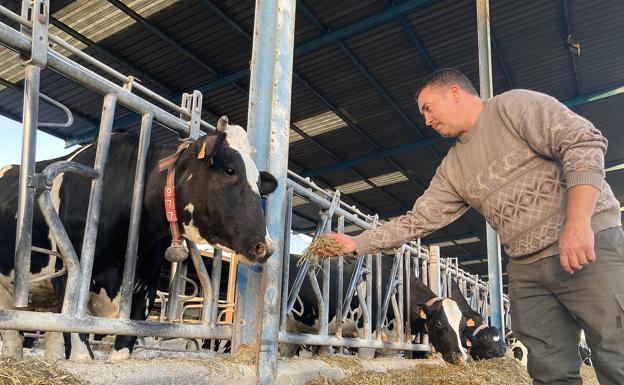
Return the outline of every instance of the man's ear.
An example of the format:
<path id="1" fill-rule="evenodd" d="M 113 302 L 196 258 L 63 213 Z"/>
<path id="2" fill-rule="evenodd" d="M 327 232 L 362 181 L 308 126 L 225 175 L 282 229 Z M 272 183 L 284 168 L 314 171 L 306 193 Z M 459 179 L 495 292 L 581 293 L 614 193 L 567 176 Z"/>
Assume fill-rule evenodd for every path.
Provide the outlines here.
<path id="1" fill-rule="evenodd" d="M 466 338 L 465 341 L 465 346 L 470 347 L 472 347 L 472 342 L 470 338 Z"/>

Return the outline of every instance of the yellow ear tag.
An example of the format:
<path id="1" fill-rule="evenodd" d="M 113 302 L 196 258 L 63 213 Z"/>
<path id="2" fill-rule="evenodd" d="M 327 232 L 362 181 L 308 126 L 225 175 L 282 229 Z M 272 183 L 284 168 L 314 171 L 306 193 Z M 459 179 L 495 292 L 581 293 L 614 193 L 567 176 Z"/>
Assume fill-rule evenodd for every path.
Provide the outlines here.
<path id="1" fill-rule="evenodd" d="M 425 311 L 421 309 L 420 312 L 420 316 L 422 319 L 426 319 L 427 317 L 425 312 L 423 312 Z"/>
<path id="2" fill-rule="evenodd" d="M 198 159 L 202 159 L 204 158 L 206 154 L 206 145 L 205 140 L 202 144 L 202 146 L 198 155 Z"/>
<path id="3" fill-rule="evenodd" d="M 475 321 L 472 319 L 468 319 L 466 323 L 468 327 L 469 326 L 470 327 L 475 326 Z"/>

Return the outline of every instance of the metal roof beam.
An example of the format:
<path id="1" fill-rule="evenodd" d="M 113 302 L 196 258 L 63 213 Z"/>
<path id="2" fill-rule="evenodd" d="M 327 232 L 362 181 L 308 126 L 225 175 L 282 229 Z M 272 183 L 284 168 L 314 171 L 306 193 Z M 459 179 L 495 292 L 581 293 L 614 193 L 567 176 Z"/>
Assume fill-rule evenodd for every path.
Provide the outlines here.
<path id="1" fill-rule="evenodd" d="M 575 79 L 576 95 L 581 95 L 581 85 L 577 59 L 576 54 L 568 46 L 572 66 Z M 567 36 L 567 38 L 572 38 L 572 31 L 570 18 L 569 13 L 569 9 L 568 0 L 562 0 L 562 5 L 565 24 Z"/>
<path id="2" fill-rule="evenodd" d="M 331 32 L 322 35 L 295 46 L 294 51 L 294 56 L 298 57 L 312 52 L 335 43 L 340 40 L 348 38 L 392 20 L 399 15 L 407 13 L 426 6 L 435 2 L 435 0 L 408 0 L 400 4 L 389 7 L 382 11 L 350 24 L 346 25 Z M 224 86 L 236 81 L 244 79 L 249 76 L 249 68 L 246 67 L 229 73 L 203 85 L 197 88 L 204 93 Z M 205 0 L 201 1 L 205 3 Z"/>
<path id="3" fill-rule="evenodd" d="M 569 107 L 569 108 L 599 100 L 624 93 L 624 83 L 620 83 L 598 91 L 583 95 L 579 96 L 564 102 L 565 105 Z"/>
<path id="4" fill-rule="evenodd" d="M 422 44 L 413 29 L 405 19 L 404 15 L 399 15 L 398 17 L 411 42 L 417 49 L 427 64 L 431 71 L 435 70 L 437 66 L 433 62 L 428 52 Z M 389 0 L 384 0 L 386 6 L 390 7 L 394 5 L 394 2 Z"/>
<path id="5" fill-rule="evenodd" d="M 491 29 L 490 34 L 490 40 L 492 45 L 493 51 L 497 61 L 500 66 L 506 81 L 508 85 L 509 89 L 513 89 L 514 86 L 512 81 L 507 67 L 494 35 L 493 31 Z"/>
<path id="6" fill-rule="evenodd" d="M 432 144 L 448 142 L 453 139 L 439 137 L 434 138 L 424 139 L 408 144 L 373 153 L 342 162 L 307 171 L 303 176 L 316 176 L 337 171 L 348 167 L 352 167 L 360 164 L 385 157 L 399 155 Z M 619 84 L 603 90 L 578 97 L 563 102 L 567 107 L 572 107 L 624 93 L 624 84 Z"/>
<path id="7" fill-rule="evenodd" d="M 384 150 L 377 151 L 373 153 L 349 160 L 307 171 L 301 176 L 308 177 L 321 175 L 330 173 L 362 164 L 370 161 L 399 155 L 432 145 L 442 143 L 451 143 L 454 139 L 453 139 L 440 136 L 432 138 L 422 139 L 415 142 L 399 146 Z"/>
<path id="8" fill-rule="evenodd" d="M 420 129 L 416 126 L 402 109 L 398 105 L 389 94 L 359 60 L 343 42 L 337 40 L 337 43 L 342 50 L 349 58 L 352 62 L 378 91 L 409 126 L 420 135 L 424 136 Z M 297 0 L 298 8 L 322 31 L 331 33 L 327 27 L 321 22 L 305 4 L 302 0 Z M 394 160 L 389 157 L 384 157 L 389 163 L 407 177 L 409 181 L 413 183 L 418 187 L 424 190 L 427 188 L 418 181 L 400 165 Z M 441 155 L 433 148 L 428 145 L 428 149 L 438 160 L 442 159 Z M 373 140 L 365 133 L 362 136 L 370 142 Z M 346 122 L 351 126 L 356 126 L 347 118 Z M 381 147 L 377 144 L 373 143 L 378 151 L 381 151 Z"/>
<path id="9" fill-rule="evenodd" d="M 178 51 L 196 63 L 200 66 L 214 75 L 218 76 L 220 73 L 215 69 L 205 63 L 205 61 L 192 52 L 167 33 L 152 24 L 136 12 L 119 0 L 107 0 L 124 13 L 136 21 L 149 31 L 172 46 Z"/>
<path id="10" fill-rule="evenodd" d="M 95 42 L 89 39 L 72 28 L 54 17 L 50 15 L 50 23 L 87 46 L 106 58 L 123 66 L 139 80 L 142 79 L 156 86 L 169 95 L 173 95 L 175 93 L 170 88 L 125 59 L 117 55 Z"/>

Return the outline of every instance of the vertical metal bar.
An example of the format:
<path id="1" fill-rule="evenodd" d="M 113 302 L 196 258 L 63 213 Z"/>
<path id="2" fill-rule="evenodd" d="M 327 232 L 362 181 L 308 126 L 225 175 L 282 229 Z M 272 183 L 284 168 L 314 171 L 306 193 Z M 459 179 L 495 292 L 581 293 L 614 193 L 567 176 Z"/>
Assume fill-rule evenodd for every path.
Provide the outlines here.
<path id="1" fill-rule="evenodd" d="M 41 69 L 35 65 L 25 65 L 23 116 L 23 131 L 21 165 L 19 176 L 19 191 L 17 217 L 15 263 L 14 294 L 14 307 L 27 307 L 29 294 L 29 279 L 31 256 L 33 208 L 34 204 L 34 188 L 32 181 L 35 170 L 36 136 L 39 101 L 40 73 Z"/>
<path id="2" fill-rule="evenodd" d="M 268 197 L 266 211 L 267 227 L 275 246 L 275 251 L 265 264 L 262 273 L 243 264 L 239 267 L 238 294 L 237 308 L 233 332 L 233 347 L 235 352 L 243 344 L 249 345 L 258 352 L 256 369 L 258 384 L 274 383 L 277 375 L 277 339 L 279 331 L 281 264 L 286 257 L 283 252 L 286 184 L 288 155 L 288 142 L 292 77 L 295 10 L 296 0 L 258 1 L 256 5 L 251 65 L 248 119 L 248 133 L 251 143 L 257 150 L 254 158 L 260 170 L 267 170 L 273 174 L 278 182 L 278 188 Z"/>
<path id="3" fill-rule="evenodd" d="M 139 229 L 145 181 L 145 172 L 152 127 L 153 116 L 150 112 L 142 116 L 141 128 L 137 155 L 132 202 L 130 217 L 130 223 L 128 233 L 128 240 L 126 248 L 125 261 L 122 286 L 121 289 L 120 314 L 119 318 L 124 319 L 129 318 L 131 309 L 134 283 L 134 275 L 136 267 L 138 243 L 139 241 Z"/>
<path id="4" fill-rule="evenodd" d="M 320 322 L 319 335 L 328 335 L 329 309 L 330 275 L 331 266 L 330 262 L 330 258 L 324 258 L 323 263 L 323 273 L 322 302 L 323 309 L 322 316 Z M 327 231 L 331 231 L 331 218 L 327 223 L 325 230 Z"/>
<path id="5" fill-rule="evenodd" d="M 107 94 L 104 99 L 94 167 L 96 171 L 100 172 L 101 177 L 92 181 L 87 216 L 84 233 L 84 238 L 80 257 L 81 273 L 82 271 L 76 315 L 86 315 L 86 310 L 89 294 L 94 257 L 102 200 L 102 194 L 104 183 L 104 178 L 110 144 L 112 128 L 116 105 L 117 97 L 112 94 Z"/>
<path id="6" fill-rule="evenodd" d="M 335 318 L 335 323 L 336 331 L 335 335 L 338 337 L 342 337 L 342 316 L 343 298 L 344 292 L 343 288 L 344 282 L 344 259 L 343 255 L 338 257 L 337 280 L 337 292 Z M 344 233 L 344 229 L 345 217 L 339 215 L 337 223 L 337 231 L 340 233 Z"/>
<path id="7" fill-rule="evenodd" d="M 404 342 L 405 340 L 403 333 L 404 314 L 404 288 L 406 287 L 404 284 L 406 275 L 405 270 L 407 263 L 405 257 L 408 252 L 402 248 L 402 252 L 400 256 L 399 277 L 398 298 L 399 316 L 396 318 L 400 318 L 400 322 L 397 322 L 397 337 L 399 342 Z M 398 328 L 400 325 L 400 329 Z"/>
<path id="8" fill-rule="evenodd" d="M 429 283 L 429 287 L 436 295 L 441 296 L 441 266 L 440 251 L 438 246 L 430 246 L 429 253 Z"/>
<path id="9" fill-rule="evenodd" d="M 211 318 L 209 318 L 209 325 L 213 327 L 216 326 L 218 314 L 218 306 L 220 295 L 220 290 L 222 269 L 222 265 L 223 249 L 215 248 L 213 252 L 213 257 L 211 281 L 212 285 L 212 303 Z"/>
<path id="10" fill-rule="evenodd" d="M 385 317 L 385 314 L 382 314 L 382 253 L 377 253 L 375 257 L 376 269 L 375 273 L 376 279 L 375 291 L 377 300 L 376 313 L 377 314 L 375 328 L 377 335 L 377 341 L 382 339 L 381 333 L 383 321 Z M 388 282 L 388 290 L 394 279 L 391 276 Z"/>
<path id="11" fill-rule="evenodd" d="M 214 326 L 214 321 L 216 318 L 214 315 L 215 309 L 213 305 L 215 298 L 218 298 L 213 290 L 213 283 L 211 281 L 205 266 L 201 253 L 194 242 L 186 240 L 186 242 L 189 249 L 191 258 L 194 265 L 201 285 L 203 298 L 201 321 L 203 325 L 207 325 Z"/>
<path id="12" fill-rule="evenodd" d="M 282 297 L 280 331 L 286 331 L 287 314 L 287 310 L 290 264 L 290 242 L 292 223 L 292 208 L 294 191 L 292 188 L 288 188 L 286 196 L 286 214 L 284 230 L 284 242 L 282 278 Z"/>
<path id="13" fill-rule="evenodd" d="M 406 301 L 405 299 L 404 317 L 406 324 L 405 334 L 406 336 L 407 342 L 411 342 L 411 316 L 410 318 L 411 310 L 411 286 L 412 274 L 415 270 L 411 268 L 413 263 L 410 250 L 406 252 L 405 280 L 404 289 L 405 295 Z M 418 269 L 418 261 L 416 258 L 416 270 Z"/>
<path id="14" fill-rule="evenodd" d="M 170 277 L 169 286 L 169 297 L 167 303 L 166 314 L 166 318 L 168 321 L 172 321 L 176 320 L 177 316 L 177 311 L 179 303 L 180 291 L 180 281 L 182 280 L 183 268 L 183 262 L 172 262 L 171 265 Z"/>
<path id="15" fill-rule="evenodd" d="M 31 47 L 30 58 L 25 64 L 24 96 L 22 121 L 23 126 L 21 165 L 19 177 L 19 189 L 16 228 L 16 244 L 14 265 L 13 302 L 15 307 L 27 307 L 29 294 L 29 277 L 31 261 L 32 227 L 34 204 L 34 192 L 33 177 L 35 172 L 36 152 L 36 134 L 38 118 L 41 68 L 47 63 L 49 4 L 48 0 L 39 0 L 35 1 L 22 1 L 21 17 L 32 22 L 32 30 L 20 25 L 20 30 L 25 34 L 30 34 L 32 43 Z"/>
<path id="16" fill-rule="evenodd" d="M 486 228 L 488 259 L 488 274 L 491 315 L 491 325 L 497 327 L 502 330 L 505 324 L 504 319 L 502 279 L 502 267 L 500 243 L 498 236 L 491 226 L 487 223 Z M 493 96 L 491 60 L 490 31 L 489 12 L 489 0 L 476 0 L 477 14 L 477 18 L 479 61 L 479 73 L 481 98 L 485 100 Z"/>
<path id="17" fill-rule="evenodd" d="M 369 340 L 371 339 L 372 331 L 372 299 L 373 269 L 373 265 L 372 254 L 368 254 L 366 257 L 366 266 L 367 270 L 366 277 L 366 299 L 368 318 L 369 322 L 365 324 L 365 338 Z"/>

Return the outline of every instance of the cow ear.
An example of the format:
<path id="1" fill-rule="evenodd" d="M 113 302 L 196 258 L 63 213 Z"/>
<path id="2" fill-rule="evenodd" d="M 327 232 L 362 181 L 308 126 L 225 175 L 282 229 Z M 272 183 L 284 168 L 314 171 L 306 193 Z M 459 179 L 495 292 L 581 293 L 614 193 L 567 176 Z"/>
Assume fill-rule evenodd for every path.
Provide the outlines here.
<path id="1" fill-rule="evenodd" d="M 277 181 L 273 175 L 268 172 L 262 171 L 260 174 L 260 183 L 259 190 L 261 196 L 265 196 L 271 193 L 276 189 L 277 185 Z"/>
<path id="2" fill-rule="evenodd" d="M 199 139 L 195 142 L 196 148 L 197 159 L 207 159 L 208 165 L 210 167 L 213 163 L 213 157 L 216 153 L 224 139 L 226 135 L 225 133 L 219 131 L 219 127 L 215 132 L 204 136 Z M 225 117 L 225 126 L 227 126 L 227 117 Z M 224 118 L 222 117 L 219 122 Z"/>
<path id="3" fill-rule="evenodd" d="M 466 321 L 466 325 L 469 327 L 475 326 L 475 321 L 471 318 L 470 318 Z"/>

